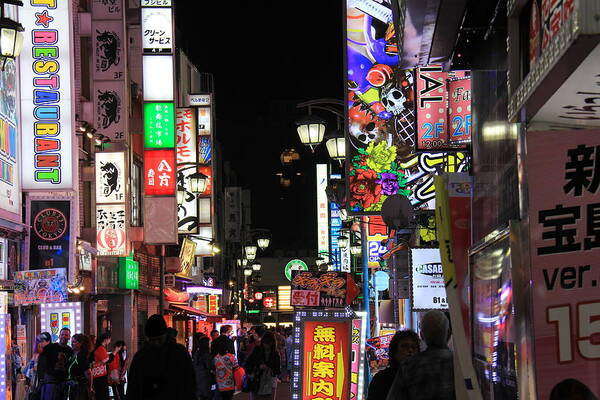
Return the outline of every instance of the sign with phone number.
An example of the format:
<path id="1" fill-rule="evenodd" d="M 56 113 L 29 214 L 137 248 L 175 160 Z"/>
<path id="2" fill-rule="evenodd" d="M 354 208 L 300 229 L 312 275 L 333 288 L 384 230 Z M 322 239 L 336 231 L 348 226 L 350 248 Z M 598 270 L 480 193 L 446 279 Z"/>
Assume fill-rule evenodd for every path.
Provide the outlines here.
<path id="1" fill-rule="evenodd" d="M 561 389 L 570 385 L 576 380 L 590 390 L 596 397 L 600 397 L 600 382 L 597 378 L 600 355 L 600 261 L 600 199 L 598 195 L 600 187 L 600 131 L 551 131 L 547 132 L 527 132 L 530 224 L 530 251 L 532 264 L 533 296 L 536 366 L 538 399 L 559 398 Z"/>

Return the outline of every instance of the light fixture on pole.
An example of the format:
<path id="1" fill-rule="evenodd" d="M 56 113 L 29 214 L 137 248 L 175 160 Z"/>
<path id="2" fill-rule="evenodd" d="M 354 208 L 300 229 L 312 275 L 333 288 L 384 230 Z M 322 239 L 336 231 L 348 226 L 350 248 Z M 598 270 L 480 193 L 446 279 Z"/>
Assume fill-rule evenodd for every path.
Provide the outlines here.
<path id="1" fill-rule="evenodd" d="M 208 184 L 208 177 L 200 172 L 195 172 L 188 176 L 187 179 L 189 183 L 190 187 L 190 191 L 195 194 L 200 194 L 205 192 Z"/>
<path id="2" fill-rule="evenodd" d="M 252 274 L 252 269 L 250 268 L 245 268 L 244 271 L 244 276 L 246 277 L 250 277 Z"/>
<path id="3" fill-rule="evenodd" d="M 260 249 L 263 250 L 264 250 L 269 246 L 270 242 L 270 238 L 267 236 L 262 236 L 264 237 L 259 237 L 257 240 L 257 244 Z"/>
<path id="4" fill-rule="evenodd" d="M 184 187 L 182 185 L 178 185 L 177 188 L 176 197 L 177 203 L 178 205 L 182 205 L 184 202 L 186 192 Z"/>
<path id="5" fill-rule="evenodd" d="M 255 271 L 260 271 L 262 266 L 261 265 L 260 263 L 253 263 L 252 266 L 252 270 Z"/>
<path id="6" fill-rule="evenodd" d="M 1 9 L 0 14 L 0 56 L 2 60 L 2 65 L 1 70 L 4 71 L 8 59 L 14 59 L 19 56 L 22 48 L 24 38 L 23 33 L 24 29 L 21 24 L 4 16 L 4 4 L 11 4 L 19 6 L 23 5 L 22 1 L 18 0 L 2 0 L 0 4 Z"/>
<path id="7" fill-rule="evenodd" d="M 349 238 L 345 236 L 341 235 L 343 236 L 338 236 L 337 240 L 340 248 L 347 248 L 349 243 Z"/>
<path id="8" fill-rule="evenodd" d="M 351 254 L 354 255 L 360 255 L 362 251 L 362 246 L 360 241 L 358 241 L 351 245 L 350 250 Z"/>
<path id="9" fill-rule="evenodd" d="M 346 152 L 345 136 L 338 129 L 331 134 L 327 136 L 326 141 L 326 147 L 330 157 L 331 158 L 340 162 L 340 165 L 345 158 Z"/>
<path id="10" fill-rule="evenodd" d="M 213 254 L 217 254 L 220 253 L 221 250 L 220 249 L 214 241 L 211 241 L 209 244 L 211 248 Z"/>
<path id="11" fill-rule="evenodd" d="M 252 244 L 249 244 L 244 247 L 246 257 L 249 261 L 253 261 L 256 257 L 257 251 L 258 249 L 256 245 Z"/>
<path id="12" fill-rule="evenodd" d="M 297 130 L 301 143 L 310 147 L 314 153 L 314 147 L 322 142 L 325 131 L 325 120 L 315 115 L 308 115 L 296 121 Z"/>
<path id="13" fill-rule="evenodd" d="M 327 262 L 326 261 L 325 258 L 324 258 L 320 256 L 321 257 L 316 258 L 315 262 L 317 267 L 319 267 L 323 264 Z"/>

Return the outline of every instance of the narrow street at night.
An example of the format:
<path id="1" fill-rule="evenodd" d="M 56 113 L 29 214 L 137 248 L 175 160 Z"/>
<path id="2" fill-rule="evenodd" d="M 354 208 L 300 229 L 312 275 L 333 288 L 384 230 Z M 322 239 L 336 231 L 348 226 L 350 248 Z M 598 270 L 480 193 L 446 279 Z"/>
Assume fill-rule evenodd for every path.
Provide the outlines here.
<path id="1" fill-rule="evenodd" d="M 600 0 L 304 0 L 300 1 L 118 0 L 0 0 L 0 400 L 600 400 Z"/>

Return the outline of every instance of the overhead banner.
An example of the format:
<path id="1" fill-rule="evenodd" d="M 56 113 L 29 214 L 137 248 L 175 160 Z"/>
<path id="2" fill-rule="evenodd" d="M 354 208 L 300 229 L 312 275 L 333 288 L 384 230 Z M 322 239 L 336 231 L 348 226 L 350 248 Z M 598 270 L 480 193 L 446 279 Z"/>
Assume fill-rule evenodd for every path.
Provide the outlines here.
<path id="1" fill-rule="evenodd" d="M 600 206 L 598 199 L 600 183 L 600 131 L 549 131 L 527 132 L 527 165 L 529 189 L 531 277 L 533 282 L 532 297 L 535 338 L 535 361 L 538 398 L 550 398 L 572 380 L 576 380 L 591 390 L 596 398 L 600 397 L 600 382 L 597 378 L 600 347 L 595 339 L 600 332 L 600 294 L 598 290 L 600 271 Z"/>
<path id="2" fill-rule="evenodd" d="M 29 252 L 28 269 L 62 268 L 69 269 L 73 251 L 72 246 L 74 228 L 71 218 L 72 200 L 45 200 L 29 199 L 28 218 L 31 229 L 28 237 L 29 245 Z"/>
<path id="3" fill-rule="evenodd" d="M 63 302 L 67 300 L 67 280 L 66 273 L 64 268 L 58 268 L 54 269 L 43 269 L 32 271 L 19 271 L 15 272 L 15 286 L 14 299 L 16 305 L 24 305 Z"/>
<path id="4" fill-rule="evenodd" d="M 242 192 L 241 187 L 225 187 L 225 241 L 237 243 L 241 241 L 242 223 Z"/>
<path id="5" fill-rule="evenodd" d="M 96 180 L 96 203 L 102 204 L 105 203 L 124 203 L 126 190 L 126 164 L 124 152 L 100 152 L 95 154 L 96 160 L 95 166 Z"/>
<path id="6" fill-rule="evenodd" d="M 329 260 L 329 218 L 328 201 L 326 193 L 326 190 L 328 182 L 328 164 L 316 164 L 316 171 L 317 214 L 318 250 L 318 257 L 323 258 L 326 264 Z"/>
<path id="7" fill-rule="evenodd" d="M 411 302 L 413 311 L 425 311 L 435 309 L 439 309 L 444 310 L 448 308 L 445 284 L 439 249 L 411 249 L 412 264 L 411 269 Z"/>
<path id="8" fill-rule="evenodd" d="M 17 127 L 17 98 L 16 93 L 18 85 L 16 79 L 17 73 L 15 64 L 12 60 L 7 60 L 4 71 L 0 75 L 0 208 L 17 215 L 15 222 L 21 222 L 19 216 L 21 212 L 20 179 L 20 161 L 22 152 L 19 148 L 20 139 Z"/>
<path id="9" fill-rule="evenodd" d="M 127 224 L 125 204 L 97 204 L 96 209 L 97 248 L 98 251 L 97 256 L 127 256 Z"/>
<path id="10" fill-rule="evenodd" d="M 19 61 L 20 68 L 22 132 L 22 165 L 28 166 L 22 170 L 23 190 L 66 190 L 73 189 L 74 150 L 73 137 L 75 131 L 73 126 L 74 106 L 72 99 L 72 90 L 73 74 L 71 70 L 71 30 L 73 26 L 71 11 L 71 1 L 65 0 L 48 1 L 32 0 L 24 3 L 19 12 L 19 20 L 24 28 L 24 41 Z"/>
<path id="11" fill-rule="evenodd" d="M 191 191 L 187 178 L 196 172 L 194 168 L 190 166 L 180 165 L 186 163 L 195 163 L 197 159 L 196 122 L 195 110 L 191 108 L 178 108 L 176 111 L 176 122 L 175 126 L 176 134 L 176 155 L 178 167 L 177 178 L 177 190 L 184 192 L 183 202 L 178 205 L 178 230 L 180 234 L 197 233 L 198 225 L 198 203 L 196 194 Z"/>
<path id="12" fill-rule="evenodd" d="M 327 398 L 341 400 L 350 400 L 351 396 L 350 391 L 351 349 L 352 327 L 352 320 L 350 315 L 344 312 L 320 311 L 297 311 L 294 316 L 294 353 L 292 380 L 292 393 L 299 393 L 299 398 L 313 400 Z"/>

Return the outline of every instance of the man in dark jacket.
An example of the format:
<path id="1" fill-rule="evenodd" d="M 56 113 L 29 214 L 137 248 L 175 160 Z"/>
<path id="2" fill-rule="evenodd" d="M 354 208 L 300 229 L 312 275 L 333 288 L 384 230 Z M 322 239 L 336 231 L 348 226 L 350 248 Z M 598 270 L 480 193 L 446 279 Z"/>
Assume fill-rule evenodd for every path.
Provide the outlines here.
<path id="1" fill-rule="evenodd" d="M 144 347 L 136 353 L 132 361 L 128 374 L 129 381 L 126 396 L 127 400 L 196 400 L 196 392 L 195 376 L 192 361 L 185 347 L 167 339 L 167 327 L 163 317 L 155 314 L 148 319 L 145 329 L 145 333 L 148 340 Z"/>

